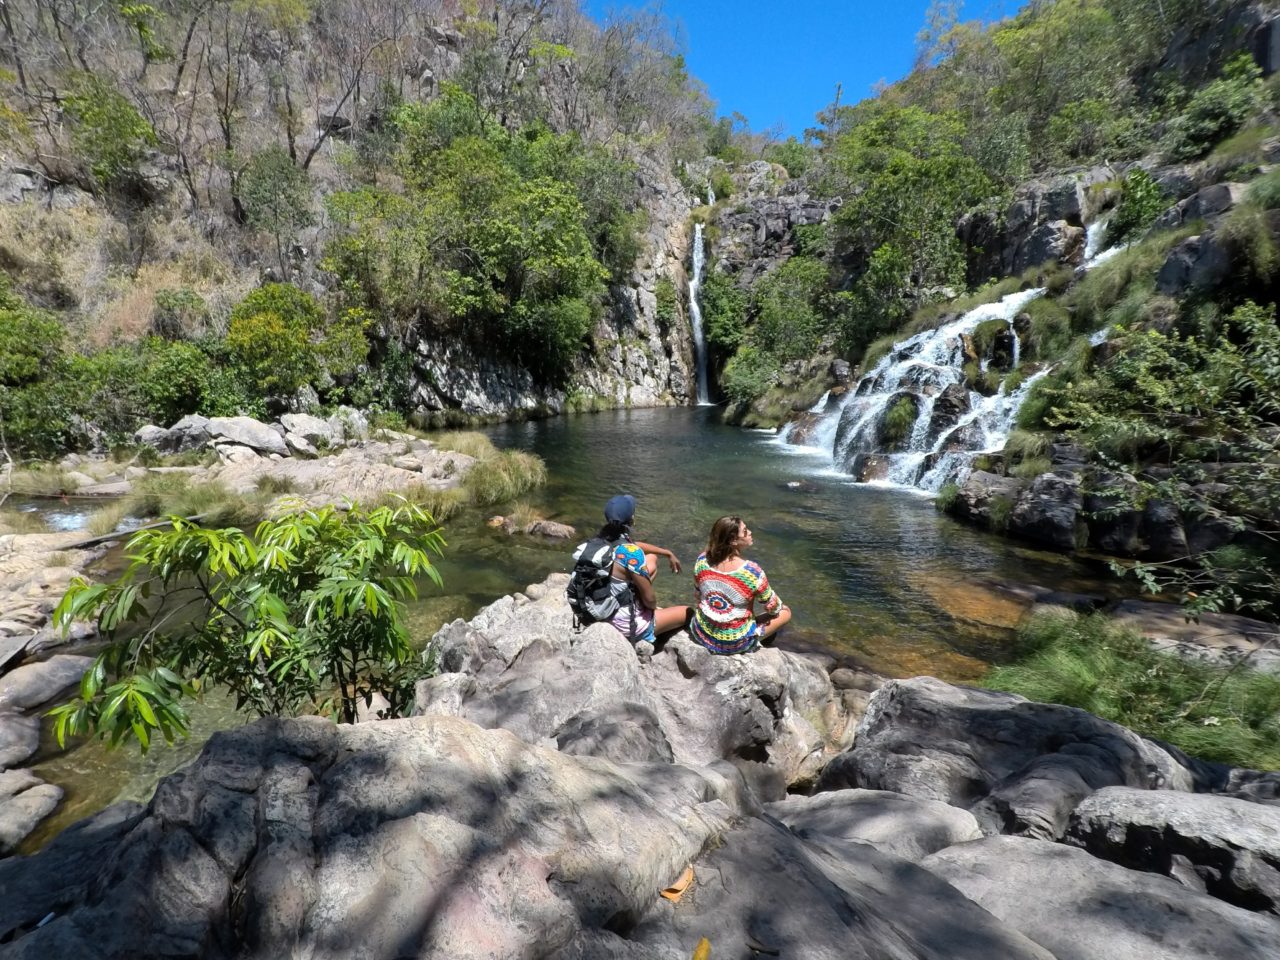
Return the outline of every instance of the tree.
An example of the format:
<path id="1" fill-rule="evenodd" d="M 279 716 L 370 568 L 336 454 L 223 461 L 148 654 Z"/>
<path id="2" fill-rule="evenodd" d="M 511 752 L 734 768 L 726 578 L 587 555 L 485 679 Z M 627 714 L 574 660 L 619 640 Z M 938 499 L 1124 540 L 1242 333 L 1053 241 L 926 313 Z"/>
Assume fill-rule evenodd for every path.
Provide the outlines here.
<path id="1" fill-rule="evenodd" d="M 87 164 L 98 184 L 109 186 L 134 168 L 144 148 L 157 142 L 153 129 L 130 102 L 108 82 L 95 74 L 84 74 L 77 78 L 70 93 L 64 99 L 64 108 L 73 121 L 72 141 L 79 155 Z"/>
<path id="2" fill-rule="evenodd" d="M 278 147 L 270 147 L 254 155 L 241 176 L 240 195 L 247 223 L 273 236 L 279 266 L 285 281 L 291 280 L 289 260 L 284 251 L 295 239 L 298 230 L 314 223 L 311 207 L 311 185 L 306 172 L 298 168 L 286 152 Z"/>
<path id="3" fill-rule="evenodd" d="M 391 715 L 402 715 L 409 705 L 413 681 L 425 671 L 413 651 L 403 620 L 403 602 L 417 597 L 416 577 L 441 581 L 430 555 L 442 553 L 443 534 L 428 512 L 407 502 L 366 511 L 353 504 L 345 513 L 332 507 L 303 510 L 261 523 L 252 535 L 235 528 L 215 530 L 175 517 L 171 529 L 139 531 L 127 544 L 131 563 L 117 581 L 100 585 L 76 579 L 54 613 L 63 629 L 76 620 L 94 619 L 108 645 L 87 671 L 75 698 L 51 711 L 60 745 L 68 735 L 95 734 L 115 745 L 132 737 L 145 751 L 158 734 L 170 742 L 188 729 L 183 700 L 214 684 L 232 692 L 238 707 L 262 716 L 322 712 L 349 724 L 377 692 L 389 697 Z"/>

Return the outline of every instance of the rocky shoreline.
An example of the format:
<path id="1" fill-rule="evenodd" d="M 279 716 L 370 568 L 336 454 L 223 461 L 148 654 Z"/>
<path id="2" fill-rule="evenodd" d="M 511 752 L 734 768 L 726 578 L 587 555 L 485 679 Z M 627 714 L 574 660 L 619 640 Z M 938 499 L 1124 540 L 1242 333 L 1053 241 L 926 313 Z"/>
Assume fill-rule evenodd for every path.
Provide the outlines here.
<path id="1" fill-rule="evenodd" d="M 688 956 L 705 936 L 715 956 L 918 958 L 1280 958 L 1280 776 L 1202 762 L 1082 711 L 920 678 L 882 682 L 824 657 L 769 649 L 748 657 L 716 658 L 679 634 L 657 651 L 636 650 L 607 626 L 573 632 L 557 575 L 436 634 L 441 674 L 419 684 L 415 717 L 340 727 L 320 719 L 266 720 L 214 736 L 196 763 L 162 782 L 150 804 L 116 806 L 71 828 L 36 856 L 0 861 L 0 942 L 11 957 L 428 957 L 665 958 Z M 658 897 L 691 864 L 694 882 L 675 902 Z"/>

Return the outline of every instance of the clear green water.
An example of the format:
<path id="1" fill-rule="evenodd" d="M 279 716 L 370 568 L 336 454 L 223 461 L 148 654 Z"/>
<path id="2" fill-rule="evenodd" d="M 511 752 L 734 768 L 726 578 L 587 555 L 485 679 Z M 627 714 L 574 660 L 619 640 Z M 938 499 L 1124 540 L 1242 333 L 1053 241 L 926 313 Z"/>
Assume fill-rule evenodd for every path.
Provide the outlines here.
<path id="1" fill-rule="evenodd" d="M 933 674 L 956 682 L 979 679 L 988 662 L 1002 658 L 1022 607 L 984 584 L 1001 581 L 1096 591 L 1113 589 L 1101 573 L 1068 558 L 1031 550 L 943 518 L 930 501 L 911 493 L 856 485 L 829 470 L 829 464 L 778 445 L 771 435 L 721 426 L 714 407 L 607 412 L 497 427 L 490 432 L 499 446 L 534 451 L 548 462 L 549 482 L 525 501 L 547 518 L 575 525 L 584 540 L 600 525 L 603 502 L 615 492 L 637 495 L 636 537 L 674 549 L 690 570 L 714 519 L 729 512 L 742 515 L 755 532 L 754 555 L 795 614 L 778 645 L 822 648 L 891 675 Z M 572 544 L 508 535 L 484 525 L 485 516 L 504 512 L 506 505 L 453 518 L 446 526 L 449 546 L 440 566 L 445 588 L 424 584 L 422 598 L 408 613 L 415 639 L 423 643 L 444 623 L 474 614 L 484 604 L 569 567 Z M 95 741 L 59 754 L 51 747 L 36 773 L 68 791 L 63 806 L 26 845 L 30 850 L 76 820 L 120 798 L 147 799 L 157 779 L 187 762 L 213 730 L 242 722 L 227 702 L 214 700 L 193 709 L 194 737 L 172 748 L 157 747 L 145 758 L 132 749 L 109 752 Z M 673 576 L 664 564 L 656 586 L 664 605 L 691 601 L 691 575 Z"/>

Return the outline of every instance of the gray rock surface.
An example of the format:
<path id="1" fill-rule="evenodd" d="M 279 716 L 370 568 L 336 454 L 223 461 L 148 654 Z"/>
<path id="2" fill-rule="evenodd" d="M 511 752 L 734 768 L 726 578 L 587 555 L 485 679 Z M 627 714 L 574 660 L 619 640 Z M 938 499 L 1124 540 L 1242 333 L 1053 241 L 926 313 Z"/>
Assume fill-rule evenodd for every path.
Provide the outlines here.
<path id="1" fill-rule="evenodd" d="M 40 721 L 38 716 L 14 714 L 0 714 L 0 770 L 11 768 L 25 761 L 35 754 L 39 746 Z"/>
<path id="2" fill-rule="evenodd" d="M 718 847 L 694 863 L 696 882 L 676 906 L 660 903 L 625 936 L 648 949 L 650 958 L 688 958 L 703 936 L 712 943 L 712 957 L 744 958 L 779 957 L 801 960 L 905 960 L 910 957 L 949 960 L 1054 960 L 1051 954 L 1003 924 L 929 872 L 868 845 L 827 838 L 812 838 L 804 843 L 778 824 L 754 818 L 725 836 Z M 593 952 L 564 953 L 555 958 L 629 956 L 600 950 L 598 941 Z"/>
<path id="3" fill-rule="evenodd" d="M 245 447 L 261 454 L 277 454 L 283 457 L 289 456 L 289 451 L 282 435 L 264 424 L 249 417 L 239 416 L 237 417 L 216 417 L 209 420 L 205 428 L 214 443 L 225 442 Z"/>
<path id="4" fill-rule="evenodd" d="M 1189 659 L 1224 665 L 1246 662 L 1250 668 L 1280 675 L 1280 629 L 1276 625 L 1233 614 L 1203 613 L 1194 621 L 1188 621 L 1180 605 L 1137 600 L 1123 600 L 1112 609 L 1113 619 L 1145 636 L 1155 650 Z"/>
<path id="5" fill-rule="evenodd" d="M 919 798 L 931 798 L 972 811 L 985 833 L 1012 833 L 1055 840 L 1063 836 L 1072 810 L 1090 793 L 1105 786 L 1192 790 L 1196 783 L 1195 773 L 1163 748 L 1123 727 L 1074 708 L 1032 702 L 1011 694 L 953 686 L 930 677 L 890 681 L 874 694 L 858 728 L 853 749 L 834 760 L 823 773 L 818 789 L 861 787 L 898 792 Z"/>
<path id="6" fill-rule="evenodd" d="M 7 855 L 34 830 L 36 826 L 56 808 L 64 794 L 61 788 L 44 782 L 38 777 L 26 770 L 7 770 L 0 773 L 0 855 Z"/>
<path id="7" fill-rule="evenodd" d="M 1076 548 L 1084 531 L 1084 523 L 1080 515 L 1083 504 L 1080 476 L 1069 470 L 1057 470 L 1035 477 L 1027 489 L 1020 494 L 1009 517 L 1008 529 L 1012 533 L 1063 551 L 1070 551 Z"/>
<path id="8" fill-rule="evenodd" d="M 45 661 L 38 661 L 21 666 L 0 678 L 0 711 L 15 712 L 32 710 L 50 702 L 72 688 L 81 678 L 93 661 L 90 657 L 66 655 L 56 655 Z"/>
<path id="9" fill-rule="evenodd" d="M 764 797 L 780 796 L 786 785 L 813 781 L 824 762 L 850 742 L 852 720 L 820 661 L 770 648 L 735 658 L 714 656 L 679 633 L 659 653 L 642 663 L 629 641 L 609 625 L 595 624 L 575 634 L 564 594 L 567 575 L 554 575 L 523 594 L 500 599 L 468 622 L 458 620 L 439 631 L 433 640 L 443 673 L 418 684 L 415 713 L 441 713 L 465 718 L 488 728 L 503 727 L 530 743 L 574 743 L 574 751 L 623 760 L 675 757 L 676 762 L 701 765 L 727 759 L 741 766 Z M 627 717 L 633 734 L 619 735 L 620 717 Z"/>
<path id="10" fill-rule="evenodd" d="M 1202 891 L 1245 909 L 1280 915 L 1280 807 L 1228 797 L 1165 791 L 1145 791 L 1115 787 L 1102 789 L 1082 802 L 1073 814 L 1066 840 L 1096 856 L 1133 869 L 1164 874 L 1197 891 Z"/>
<path id="11" fill-rule="evenodd" d="M 1065 845 L 1017 837 L 995 837 L 953 847 L 926 858 L 922 864 L 1000 919 L 1050 951 L 1059 960 L 1259 960 L 1280 959 L 1280 920 L 1253 913 L 1196 893 L 1164 877 L 1129 870 Z"/>
<path id="12" fill-rule="evenodd" d="M 802 837 L 818 836 L 869 843 L 878 850 L 913 862 L 954 844 L 982 838 L 982 833 L 976 820 L 969 812 L 939 801 L 914 798 L 886 791 L 850 789 L 825 792 L 810 796 L 794 796 L 766 805 L 765 810 Z"/>
<path id="13" fill-rule="evenodd" d="M 280 416 L 280 422 L 287 434 L 296 434 L 312 445 L 332 446 L 344 439 L 343 432 L 335 427 L 326 419 L 302 413 L 288 413 Z"/>

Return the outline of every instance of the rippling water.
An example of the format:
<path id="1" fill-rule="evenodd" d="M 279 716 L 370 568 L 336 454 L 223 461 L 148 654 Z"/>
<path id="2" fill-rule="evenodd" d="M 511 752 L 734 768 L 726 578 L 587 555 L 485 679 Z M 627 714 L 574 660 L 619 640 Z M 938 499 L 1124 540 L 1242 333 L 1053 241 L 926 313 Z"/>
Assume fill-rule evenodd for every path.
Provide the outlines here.
<path id="1" fill-rule="evenodd" d="M 531 450 L 548 461 L 549 483 L 526 500 L 546 517 L 575 525 L 584 540 L 600 525 L 603 502 L 617 491 L 637 495 L 636 537 L 674 549 L 688 569 L 677 577 L 662 564 L 656 590 L 664 605 L 691 601 L 691 566 L 714 519 L 729 512 L 743 516 L 755 533 L 754 555 L 795 614 L 778 645 L 820 646 L 892 675 L 932 674 L 954 681 L 973 681 L 1002 656 L 1022 606 L 984 584 L 996 581 L 1039 584 L 1060 589 L 1110 589 L 1099 573 L 1065 557 L 1035 551 L 973 529 L 940 515 L 928 498 L 905 492 L 857 485 L 831 468 L 829 456 L 782 445 L 771 433 L 743 431 L 721 425 L 714 407 L 609 412 L 502 426 L 490 431 L 499 446 Z M 408 613 L 415 639 L 423 643 L 444 623 L 473 614 L 484 604 L 570 566 L 572 545 L 503 534 L 472 513 L 447 523 L 449 547 L 440 564 L 444 589 L 426 583 L 422 598 Z M 147 799 L 157 779 L 186 762 L 213 730 L 241 722 L 229 703 L 215 699 L 194 707 L 194 738 L 173 748 L 157 747 L 145 758 L 131 748 L 110 753 L 95 741 L 56 756 L 50 743 L 36 773 L 68 790 L 65 804 L 24 847 L 30 850 L 75 820 L 119 798 Z"/>

